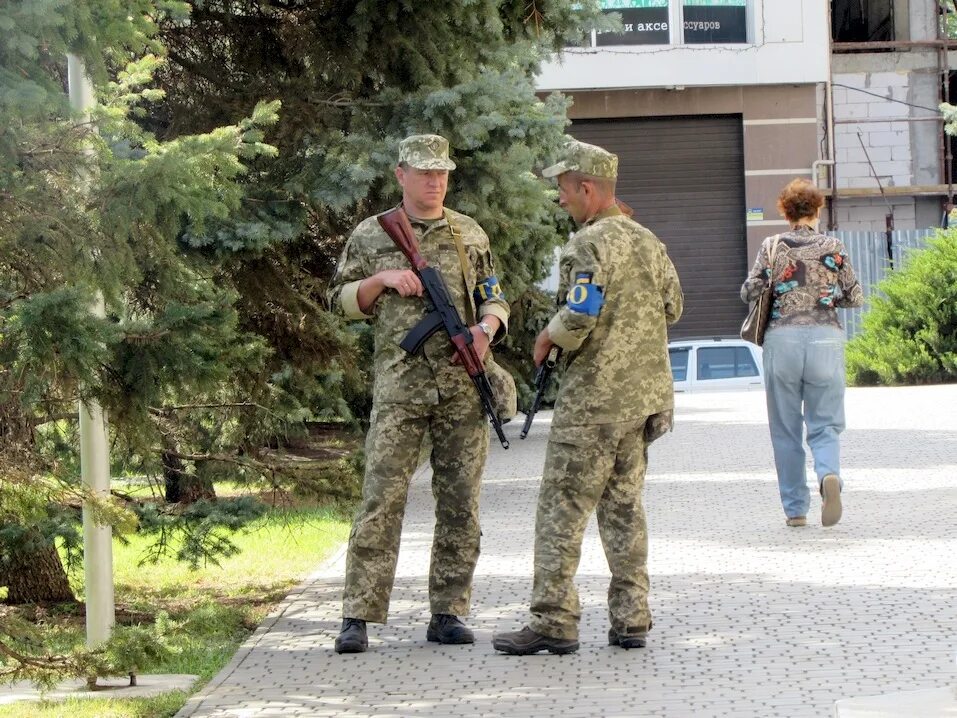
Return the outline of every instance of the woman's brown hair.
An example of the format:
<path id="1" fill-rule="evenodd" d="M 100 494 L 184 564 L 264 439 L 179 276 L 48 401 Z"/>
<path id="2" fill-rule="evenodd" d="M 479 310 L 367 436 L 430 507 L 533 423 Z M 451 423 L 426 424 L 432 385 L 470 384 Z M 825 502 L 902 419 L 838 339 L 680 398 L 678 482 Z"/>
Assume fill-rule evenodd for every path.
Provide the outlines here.
<path id="1" fill-rule="evenodd" d="M 805 179 L 798 178 L 793 180 L 785 186 L 778 198 L 777 205 L 778 210 L 791 222 L 795 222 L 803 218 L 815 216 L 824 203 L 824 194 L 809 181 Z"/>

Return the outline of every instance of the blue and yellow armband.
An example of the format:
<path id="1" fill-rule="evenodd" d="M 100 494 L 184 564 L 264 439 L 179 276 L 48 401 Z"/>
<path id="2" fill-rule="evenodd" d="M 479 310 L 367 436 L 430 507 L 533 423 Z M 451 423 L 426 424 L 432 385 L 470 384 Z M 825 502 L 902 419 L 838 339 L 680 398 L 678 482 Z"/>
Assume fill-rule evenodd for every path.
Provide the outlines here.
<path id="1" fill-rule="evenodd" d="M 591 316 L 598 316 L 604 303 L 603 288 L 592 283 L 593 275 L 589 273 L 580 273 L 576 275 L 575 282 L 567 293 L 566 300 L 566 306 L 570 311 Z"/>
<path id="2" fill-rule="evenodd" d="M 474 291 L 475 304 L 480 305 L 486 301 L 495 300 L 504 300 L 505 296 L 497 277 L 493 275 L 479 284 Z"/>

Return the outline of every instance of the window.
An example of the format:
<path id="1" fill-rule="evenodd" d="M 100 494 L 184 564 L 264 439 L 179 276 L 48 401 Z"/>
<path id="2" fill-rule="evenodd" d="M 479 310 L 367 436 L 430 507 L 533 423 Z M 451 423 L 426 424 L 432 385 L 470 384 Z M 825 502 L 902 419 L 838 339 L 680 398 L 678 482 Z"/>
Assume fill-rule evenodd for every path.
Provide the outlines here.
<path id="1" fill-rule="evenodd" d="M 758 376 L 758 369 L 748 348 L 744 347 L 707 347 L 698 349 L 697 356 L 697 373 L 698 379 L 703 381 L 721 379 Z"/>
<path id="2" fill-rule="evenodd" d="M 669 348 L 669 355 L 673 379 L 674 382 L 686 382 L 690 349 L 686 347 L 682 348 Z"/>
<path id="3" fill-rule="evenodd" d="M 832 0 L 832 37 L 835 42 L 859 42 L 890 41 L 894 40 L 894 0 Z"/>
<path id="4" fill-rule="evenodd" d="M 620 13 L 623 26 L 622 32 L 607 32 L 599 33 L 596 38 L 596 46 L 619 45 L 658 45 L 670 43 L 670 19 L 669 0 L 602 0 L 601 6 L 604 11 Z"/>
<path id="5" fill-rule="evenodd" d="M 594 35 L 594 45 L 599 46 L 627 45 L 711 44 L 748 43 L 748 0 L 599 0 L 603 12 L 620 14 L 623 27 L 621 32 L 602 32 Z M 682 28 L 682 32 L 672 32 L 672 28 Z"/>
<path id="6" fill-rule="evenodd" d="M 735 347 L 735 361 L 736 371 L 735 375 L 738 377 L 752 377 L 759 376 L 759 372 L 752 353 L 747 347 Z"/>

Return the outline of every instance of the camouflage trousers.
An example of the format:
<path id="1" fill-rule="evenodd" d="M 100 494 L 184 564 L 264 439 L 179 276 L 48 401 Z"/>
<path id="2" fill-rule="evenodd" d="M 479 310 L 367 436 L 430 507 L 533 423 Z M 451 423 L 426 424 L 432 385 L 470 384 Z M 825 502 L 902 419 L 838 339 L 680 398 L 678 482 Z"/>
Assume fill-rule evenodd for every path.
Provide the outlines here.
<path id="1" fill-rule="evenodd" d="M 550 433 L 538 503 L 535 532 L 534 579 L 529 626 L 538 633 L 560 639 L 577 640 L 581 609 L 574 578 L 580 562 L 583 536 L 592 512 L 596 510 L 601 539 L 612 576 L 608 590 L 608 609 L 611 626 L 620 634 L 631 634 L 650 629 L 651 615 L 648 607 L 647 534 L 642 495 L 647 458 L 643 429 L 646 419 L 636 421 L 575 427 L 553 427 Z"/>
<path id="2" fill-rule="evenodd" d="M 366 466 L 362 500 L 350 533 L 346 564 L 343 615 L 379 623 L 386 623 L 395 573 L 408 490 L 426 434 L 431 436 L 432 491 L 436 504 L 429 584 L 431 613 L 468 615 L 473 574 L 480 550 L 479 499 L 481 477 L 488 451 L 489 429 L 476 394 L 464 391 L 436 406 L 384 404 L 374 406 L 366 442 Z"/>

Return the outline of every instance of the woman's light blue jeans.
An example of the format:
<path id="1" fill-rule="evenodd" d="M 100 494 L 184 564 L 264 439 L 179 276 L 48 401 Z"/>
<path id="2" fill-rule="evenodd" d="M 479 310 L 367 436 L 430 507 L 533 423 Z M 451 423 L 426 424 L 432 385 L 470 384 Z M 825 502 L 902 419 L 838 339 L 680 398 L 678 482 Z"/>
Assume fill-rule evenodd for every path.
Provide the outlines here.
<path id="1" fill-rule="evenodd" d="M 807 431 L 807 443 L 811 450 L 819 489 L 824 477 L 829 474 L 840 475 L 840 456 L 839 435 L 845 427 L 844 400 L 845 387 L 844 334 L 839 328 L 816 326 L 786 326 L 767 330 L 763 346 L 763 357 L 769 425 L 782 505 L 787 517 L 808 516 L 810 497 L 805 471 L 804 426 Z"/>

